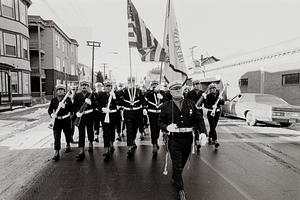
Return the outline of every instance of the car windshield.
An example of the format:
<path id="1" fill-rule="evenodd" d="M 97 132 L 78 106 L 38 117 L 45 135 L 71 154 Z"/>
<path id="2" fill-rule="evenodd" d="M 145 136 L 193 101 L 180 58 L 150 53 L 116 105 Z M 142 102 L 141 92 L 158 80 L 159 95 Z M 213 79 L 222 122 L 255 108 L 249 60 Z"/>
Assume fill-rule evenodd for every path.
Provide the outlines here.
<path id="1" fill-rule="evenodd" d="M 255 101 L 259 103 L 277 104 L 287 104 L 287 102 L 286 102 L 282 99 L 278 97 L 269 95 L 256 95 L 255 97 Z"/>

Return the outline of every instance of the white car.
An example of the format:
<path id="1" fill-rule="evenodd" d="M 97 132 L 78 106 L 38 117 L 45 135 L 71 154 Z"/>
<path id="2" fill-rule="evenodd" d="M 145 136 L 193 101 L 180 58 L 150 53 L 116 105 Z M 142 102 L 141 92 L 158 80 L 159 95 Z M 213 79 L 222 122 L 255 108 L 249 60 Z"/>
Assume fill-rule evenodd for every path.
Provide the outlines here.
<path id="1" fill-rule="evenodd" d="M 292 125 L 294 123 L 300 123 L 300 106 L 291 105 L 282 99 L 276 96 L 268 94 L 250 93 L 243 93 L 236 96 L 232 99 L 230 101 L 226 101 L 223 107 L 222 111 L 224 115 L 233 116 L 240 118 L 245 119 L 248 125 L 253 126 L 258 122 L 263 122 L 267 123 L 271 122 L 275 122 L 285 127 Z"/>

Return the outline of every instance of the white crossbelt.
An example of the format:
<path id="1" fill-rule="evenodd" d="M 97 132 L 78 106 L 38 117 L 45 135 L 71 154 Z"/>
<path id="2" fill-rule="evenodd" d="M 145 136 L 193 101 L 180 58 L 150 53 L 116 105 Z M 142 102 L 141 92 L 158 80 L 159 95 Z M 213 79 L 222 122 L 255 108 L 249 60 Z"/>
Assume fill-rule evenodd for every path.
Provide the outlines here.
<path id="1" fill-rule="evenodd" d="M 116 110 L 115 108 L 114 110 L 110 110 L 109 113 L 114 113 L 118 111 Z M 102 113 L 107 113 L 105 112 L 104 112 Z"/>
<path id="2" fill-rule="evenodd" d="M 160 113 L 162 111 L 160 110 L 149 109 L 146 111 L 153 113 Z"/>
<path id="3" fill-rule="evenodd" d="M 193 130 L 193 128 L 177 128 L 173 131 L 171 132 L 174 133 L 179 133 L 188 132 L 192 132 Z"/>
<path id="4" fill-rule="evenodd" d="M 68 115 L 61 116 L 57 116 L 56 119 L 61 119 L 59 120 L 64 119 L 66 119 L 64 118 L 70 117 L 70 113 L 66 114 Z"/>
<path id="5" fill-rule="evenodd" d="M 93 109 L 89 109 L 91 110 L 87 110 L 83 112 L 83 114 L 87 114 L 93 112 Z"/>
<path id="6" fill-rule="evenodd" d="M 142 108 L 142 106 L 138 106 L 140 107 L 135 107 L 127 108 L 129 107 L 124 107 L 124 110 L 138 110 Z"/>
<path id="7" fill-rule="evenodd" d="M 215 112 L 220 112 L 220 108 L 217 108 Z M 206 109 L 209 111 L 213 111 L 213 109 Z"/>

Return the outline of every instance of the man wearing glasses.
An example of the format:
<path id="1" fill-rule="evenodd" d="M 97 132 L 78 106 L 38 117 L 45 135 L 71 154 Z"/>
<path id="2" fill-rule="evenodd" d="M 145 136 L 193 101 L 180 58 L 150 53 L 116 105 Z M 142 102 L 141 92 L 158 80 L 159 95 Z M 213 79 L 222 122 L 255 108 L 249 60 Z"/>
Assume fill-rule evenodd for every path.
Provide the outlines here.
<path id="1" fill-rule="evenodd" d="M 206 134 L 206 130 L 204 122 L 203 117 L 192 101 L 183 98 L 183 88 L 181 82 L 174 82 L 169 85 L 170 93 L 173 99 L 163 104 L 159 118 L 160 126 L 163 132 L 167 132 L 169 136 L 168 145 L 170 154 L 172 162 L 172 166 L 173 172 L 172 177 L 176 190 L 178 193 L 179 199 L 184 200 L 186 199 L 184 190 L 184 186 L 182 176 L 182 172 L 191 152 L 191 146 L 193 141 L 193 137 L 192 132 L 193 128 L 197 128 L 201 132 L 201 136 Z"/>

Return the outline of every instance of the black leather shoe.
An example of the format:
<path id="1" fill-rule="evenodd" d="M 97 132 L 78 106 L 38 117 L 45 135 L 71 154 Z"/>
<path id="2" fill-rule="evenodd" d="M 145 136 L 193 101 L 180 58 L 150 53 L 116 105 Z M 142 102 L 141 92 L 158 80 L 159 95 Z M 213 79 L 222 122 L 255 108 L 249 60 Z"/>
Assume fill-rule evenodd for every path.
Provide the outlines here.
<path id="1" fill-rule="evenodd" d="M 52 160 L 57 161 L 59 160 L 59 155 L 55 155 L 52 159 Z"/>
<path id="2" fill-rule="evenodd" d="M 85 154 L 84 153 L 80 153 L 76 156 L 77 160 L 78 161 L 84 160 L 85 156 Z"/>
<path id="3" fill-rule="evenodd" d="M 70 146 L 67 146 L 65 150 L 65 153 L 67 153 L 71 152 Z"/>
<path id="4" fill-rule="evenodd" d="M 134 154 L 134 150 L 133 149 L 129 149 L 127 152 L 127 156 L 128 158 L 133 156 Z"/>
<path id="5" fill-rule="evenodd" d="M 134 150 L 137 149 L 137 145 L 134 143 L 132 147 Z"/>
<path id="6" fill-rule="evenodd" d="M 215 142 L 215 148 L 218 148 L 220 145 L 218 142 Z"/>

